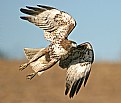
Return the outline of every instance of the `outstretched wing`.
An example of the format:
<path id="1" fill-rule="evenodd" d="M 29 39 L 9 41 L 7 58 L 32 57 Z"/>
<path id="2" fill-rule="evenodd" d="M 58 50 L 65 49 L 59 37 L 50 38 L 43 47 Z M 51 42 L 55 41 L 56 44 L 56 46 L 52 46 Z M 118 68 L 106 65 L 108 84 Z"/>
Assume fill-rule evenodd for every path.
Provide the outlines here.
<path id="1" fill-rule="evenodd" d="M 50 40 L 48 41 L 53 41 L 55 39 L 60 38 L 58 39 L 63 39 L 67 38 L 70 33 L 74 28 L 76 24 L 75 20 L 67 13 L 56 9 L 57 8 L 49 7 L 50 6 L 36 5 L 39 7 L 32 7 L 26 6 L 26 8 L 21 8 L 20 11 L 26 14 L 31 15 L 29 16 L 21 16 L 20 18 L 24 20 L 27 20 L 32 23 L 44 30 L 44 35 L 45 39 Z"/>
<path id="2" fill-rule="evenodd" d="M 91 69 L 91 64 L 92 64 L 94 59 L 94 55 L 92 47 L 90 43 L 86 42 L 86 43 L 81 44 L 77 46 L 77 48 L 72 51 L 71 52 L 68 57 L 64 60 L 61 60 L 59 64 L 59 66 L 63 68 L 67 68 L 66 81 L 66 86 L 65 95 L 67 95 L 69 93 L 69 96 L 70 98 L 74 96 L 75 92 L 77 94 L 83 82 L 84 82 L 84 86 L 85 86 L 89 76 Z M 70 94 L 69 92 L 70 91 Z"/>

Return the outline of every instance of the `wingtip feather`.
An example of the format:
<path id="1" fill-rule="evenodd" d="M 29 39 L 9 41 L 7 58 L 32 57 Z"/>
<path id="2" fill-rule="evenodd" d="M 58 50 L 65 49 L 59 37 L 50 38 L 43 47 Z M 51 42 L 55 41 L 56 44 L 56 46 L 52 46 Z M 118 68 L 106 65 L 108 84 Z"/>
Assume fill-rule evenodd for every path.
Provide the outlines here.
<path id="1" fill-rule="evenodd" d="M 22 8 L 20 10 L 21 12 L 29 15 L 37 15 L 39 12 L 33 9 L 32 9 L 32 7 L 29 7 L 27 6 L 27 8 Z M 30 9 L 31 8 L 31 9 Z"/>
<path id="2" fill-rule="evenodd" d="M 20 16 L 20 18 L 24 20 L 28 20 L 28 17 L 24 16 Z"/>
<path id="3" fill-rule="evenodd" d="M 65 95 L 67 95 L 70 89 L 70 84 L 66 83 L 66 86 Z"/>
<path id="4" fill-rule="evenodd" d="M 91 69 L 87 74 L 84 81 L 84 87 L 85 87 L 89 77 Z"/>
<path id="5" fill-rule="evenodd" d="M 68 86 L 67 88 L 66 86 L 65 95 L 67 95 L 68 94 L 69 90 Z"/>
<path id="6" fill-rule="evenodd" d="M 19 10 L 23 13 L 28 14 L 28 10 L 24 8 L 22 8 Z"/>
<path id="7" fill-rule="evenodd" d="M 36 6 L 47 9 L 47 10 L 56 9 L 52 7 L 39 4 Z"/>
<path id="8" fill-rule="evenodd" d="M 78 83 L 78 81 L 75 81 L 72 86 L 69 96 L 71 98 L 73 98 L 74 94 L 75 94 Z"/>
<path id="9" fill-rule="evenodd" d="M 23 8 L 20 8 L 20 11 L 23 12 Z"/>
<path id="10" fill-rule="evenodd" d="M 83 78 L 80 78 L 76 89 L 76 95 L 77 95 L 81 87 L 84 80 L 84 76 Z"/>

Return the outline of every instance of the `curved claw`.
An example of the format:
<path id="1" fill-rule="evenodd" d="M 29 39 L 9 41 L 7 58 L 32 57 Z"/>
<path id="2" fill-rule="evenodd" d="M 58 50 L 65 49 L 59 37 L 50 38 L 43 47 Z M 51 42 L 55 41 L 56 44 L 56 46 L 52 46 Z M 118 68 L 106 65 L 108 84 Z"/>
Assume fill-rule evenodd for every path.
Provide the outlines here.
<path id="1" fill-rule="evenodd" d="M 21 71 L 25 69 L 28 65 L 28 63 L 27 63 L 20 65 L 19 71 L 20 70 Z"/>
<path id="2" fill-rule="evenodd" d="M 38 73 L 34 72 L 36 73 L 32 73 L 26 76 L 26 79 L 32 80 L 31 79 Z"/>

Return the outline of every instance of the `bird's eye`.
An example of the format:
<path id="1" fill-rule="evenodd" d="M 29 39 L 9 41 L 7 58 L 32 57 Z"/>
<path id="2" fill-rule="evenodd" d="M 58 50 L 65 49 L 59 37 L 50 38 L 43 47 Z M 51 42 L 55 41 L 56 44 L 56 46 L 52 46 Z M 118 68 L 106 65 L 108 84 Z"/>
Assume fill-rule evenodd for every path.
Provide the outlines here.
<path id="1" fill-rule="evenodd" d="M 69 44 L 67 47 L 67 49 L 70 49 L 71 48 Z"/>

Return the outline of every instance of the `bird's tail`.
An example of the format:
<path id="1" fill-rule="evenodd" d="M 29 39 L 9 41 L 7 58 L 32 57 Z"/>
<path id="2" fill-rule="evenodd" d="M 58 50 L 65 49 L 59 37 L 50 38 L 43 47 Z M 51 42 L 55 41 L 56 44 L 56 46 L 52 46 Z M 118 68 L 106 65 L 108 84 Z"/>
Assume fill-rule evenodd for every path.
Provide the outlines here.
<path id="1" fill-rule="evenodd" d="M 27 59 L 29 60 L 33 58 L 33 56 L 37 54 L 38 52 L 43 50 L 45 48 L 24 48 L 24 52 Z"/>
<path id="2" fill-rule="evenodd" d="M 46 59 L 46 55 L 43 56 L 39 58 L 35 61 L 31 63 L 30 64 L 30 65 L 35 72 L 39 71 L 40 69 L 41 71 L 42 66 L 46 65 L 48 62 Z M 43 50 L 44 49 L 46 48 L 39 48 L 35 49 L 31 48 L 24 48 L 24 52 L 27 59 L 30 60 L 39 52 Z M 40 72 L 38 72 L 39 77 L 44 71 Z"/>

